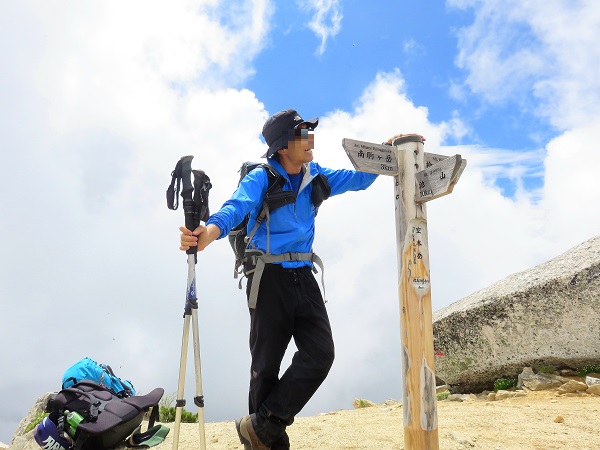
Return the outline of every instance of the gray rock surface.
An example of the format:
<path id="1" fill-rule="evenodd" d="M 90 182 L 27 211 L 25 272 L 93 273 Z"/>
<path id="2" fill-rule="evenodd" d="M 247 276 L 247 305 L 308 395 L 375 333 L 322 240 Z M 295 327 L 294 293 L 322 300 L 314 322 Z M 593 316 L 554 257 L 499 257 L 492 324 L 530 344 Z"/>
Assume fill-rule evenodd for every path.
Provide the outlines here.
<path id="1" fill-rule="evenodd" d="M 508 376 L 516 377 L 524 367 L 550 365 L 560 368 L 577 368 L 600 362 L 600 235 L 553 259 L 528 270 L 514 274 L 435 313 L 433 317 L 434 347 L 440 356 L 436 356 L 436 376 L 449 385 L 452 392 L 478 392 L 491 387 L 496 379 Z"/>
<path id="2" fill-rule="evenodd" d="M 545 390 L 555 388 L 561 386 L 570 380 L 553 374 L 538 373 L 536 375 L 531 367 L 526 367 L 518 377 L 518 381 L 517 388 L 526 388 L 533 391 Z"/>
<path id="3" fill-rule="evenodd" d="M 35 428 L 27 432 L 25 431 L 28 427 L 40 414 L 44 413 L 46 405 L 50 396 L 54 394 L 50 392 L 39 397 L 29 412 L 20 422 L 13 436 L 12 442 L 10 446 L 10 450 L 37 450 L 41 447 L 35 442 L 34 437 Z"/>

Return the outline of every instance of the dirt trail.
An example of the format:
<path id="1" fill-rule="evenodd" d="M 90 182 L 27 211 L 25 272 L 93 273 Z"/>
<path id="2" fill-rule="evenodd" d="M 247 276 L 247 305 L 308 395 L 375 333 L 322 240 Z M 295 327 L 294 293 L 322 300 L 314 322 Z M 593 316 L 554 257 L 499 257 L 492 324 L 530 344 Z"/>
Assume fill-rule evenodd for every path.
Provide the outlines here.
<path id="1" fill-rule="evenodd" d="M 533 449 L 537 450 L 566 449 L 580 450 L 600 448 L 600 397 L 586 394 L 578 396 L 560 396 L 554 391 L 529 392 L 528 396 L 498 401 L 476 400 L 462 402 L 438 401 L 439 443 L 442 450 L 482 449 L 519 450 Z M 309 417 L 299 417 L 288 430 L 293 449 L 303 450 L 330 449 L 363 449 L 382 450 L 403 448 L 403 436 L 402 407 L 398 403 L 387 406 L 376 406 L 362 409 L 337 411 Z M 207 450 L 230 449 L 244 449 L 238 440 L 233 422 L 206 423 Z M 182 424 L 179 450 L 197 450 L 199 446 L 198 424 Z M 158 450 L 172 449 L 172 432 L 165 442 L 154 448 Z"/>

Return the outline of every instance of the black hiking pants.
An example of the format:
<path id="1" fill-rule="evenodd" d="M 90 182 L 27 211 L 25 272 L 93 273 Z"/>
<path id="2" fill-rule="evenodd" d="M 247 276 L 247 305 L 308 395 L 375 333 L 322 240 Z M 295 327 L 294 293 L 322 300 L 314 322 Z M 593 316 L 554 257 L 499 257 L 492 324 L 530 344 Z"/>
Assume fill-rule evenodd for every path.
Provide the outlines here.
<path id="1" fill-rule="evenodd" d="M 250 331 L 251 373 L 249 396 L 249 412 L 256 414 L 255 430 L 260 439 L 274 450 L 289 448 L 285 427 L 290 425 L 327 376 L 334 359 L 334 345 L 328 316 L 320 290 L 310 267 L 294 269 L 284 269 L 278 264 L 267 264 L 262 276 L 255 309 L 250 309 L 251 323 Z M 297 350 L 290 365 L 280 378 L 280 366 L 288 345 L 293 337 Z M 246 288 L 249 295 L 252 280 L 251 275 Z"/>

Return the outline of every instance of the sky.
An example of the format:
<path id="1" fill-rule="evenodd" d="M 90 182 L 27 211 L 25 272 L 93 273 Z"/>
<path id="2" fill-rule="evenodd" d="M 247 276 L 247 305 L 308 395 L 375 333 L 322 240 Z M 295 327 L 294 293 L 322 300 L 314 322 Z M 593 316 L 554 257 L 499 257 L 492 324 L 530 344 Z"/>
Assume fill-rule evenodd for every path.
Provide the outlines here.
<path id="1" fill-rule="evenodd" d="M 59 389 L 64 371 L 84 356 L 106 363 L 143 393 L 162 386 L 168 394 L 177 391 L 187 270 L 186 255 L 178 250 L 183 212 L 166 209 L 165 192 L 179 157 L 194 154 L 193 166 L 211 177 L 210 208 L 215 212 L 235 189 L 241 162 L 259 159 L 266 147 L 259 133 L 269 114 L 293 107 L 305 118 L 321 117 L 315 138 L 315 159 L 326 168 L 353 168 L 341 145 L 343 137 L 379 143 L 397 133 L 419 133 L 426 137 L 425 151 L 447 155 L 459 154 L 469 162 L 452 194 L 427 203 L 432 303 L 435 312 L 511 274 L 548 260 L 599 234 L 600 46 L 600 4 L 591 0 L 433 0 L 423 2 L 315 0 L 280 2 L 268 0 L 79 1 L 0 0 L 0 188 L 3 210 L 0 222 L 0 327 L 3 337 L 0 347 L 0 441 L 10 443 L 13 432 L 40 395 Z M 329 199 L 320 209 L 314 248 L 325 262 L 328 308 L 336 345 L 336 359 L 330 375 L 300 415 L 350 408 L 355 397 L 380 402 L 401 397 L 399 325 L 393 179 L 381 175 L 368 190 Z M 233 254 L 227 242 L 218 241 L 198 256 L 197 269 L 201 360 L 206 421 L 233 420 L 246 412 L 249 371 L 249 318 L 244 295 L 233 278 Z M 195 394 L 194 369 L 190 348 L 186 381 L 188 406 Z"/>

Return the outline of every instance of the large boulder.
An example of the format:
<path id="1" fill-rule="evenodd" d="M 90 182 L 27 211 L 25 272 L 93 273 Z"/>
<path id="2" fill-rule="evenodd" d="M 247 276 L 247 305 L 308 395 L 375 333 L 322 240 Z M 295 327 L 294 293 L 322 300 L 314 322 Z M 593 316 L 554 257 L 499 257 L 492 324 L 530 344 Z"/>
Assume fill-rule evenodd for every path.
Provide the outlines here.
<path id="1" fill-rule="evenodd" d="M 478 392 L 490 388 L 496 379 L 509 376 L 517 377 L 524 367 L 551 365 L 557 367 L 579 368 L 600 362 L 600 235 L 547 262 L 525 271 L 514 274 L 433 314 L 434 347 L 436 351 L 436 374 L 455 392 Z"/>

